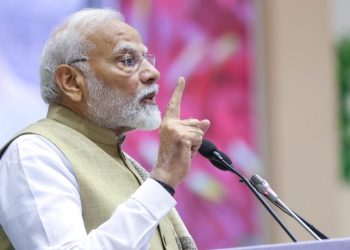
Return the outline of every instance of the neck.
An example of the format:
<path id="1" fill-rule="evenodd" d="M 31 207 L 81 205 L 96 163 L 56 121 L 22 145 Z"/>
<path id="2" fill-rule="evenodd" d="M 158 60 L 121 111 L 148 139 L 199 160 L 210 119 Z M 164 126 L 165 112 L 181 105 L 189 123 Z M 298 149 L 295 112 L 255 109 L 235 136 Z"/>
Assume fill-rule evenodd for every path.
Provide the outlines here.
<path id="1" fill-rule="evenodd" d="M 115 128 L 114 130 L 117 137 L 122 136 L 128 132 L 132 131 L 133 130 L 135 129 L 128 127 L 118 127 L 120 128 Z"/>

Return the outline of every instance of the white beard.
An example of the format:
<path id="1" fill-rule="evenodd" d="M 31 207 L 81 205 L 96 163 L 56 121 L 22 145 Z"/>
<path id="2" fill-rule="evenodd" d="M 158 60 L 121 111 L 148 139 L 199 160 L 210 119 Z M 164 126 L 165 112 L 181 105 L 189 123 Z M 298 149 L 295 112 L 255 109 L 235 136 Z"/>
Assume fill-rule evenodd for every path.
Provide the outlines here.
<path id="1" fill-rule="evenodd" d="M 116 90 L 109 87 L 94 77 L 91 73 L 85 72 L 87 83 L 89 96 L 87 102 L 87 118 L 91 121 L 102 127 L 117 130 L 120 128 L 150 130 L 156 129 L 160 126 L 161 120 L 160 112 L 157 105 L 144 103 L 143 105 L 141 101 L 147 94 L 154 92 L 158 92 L 158 84 L 153 84 L 143 90 L 134 97 L 128 97 Z"/>

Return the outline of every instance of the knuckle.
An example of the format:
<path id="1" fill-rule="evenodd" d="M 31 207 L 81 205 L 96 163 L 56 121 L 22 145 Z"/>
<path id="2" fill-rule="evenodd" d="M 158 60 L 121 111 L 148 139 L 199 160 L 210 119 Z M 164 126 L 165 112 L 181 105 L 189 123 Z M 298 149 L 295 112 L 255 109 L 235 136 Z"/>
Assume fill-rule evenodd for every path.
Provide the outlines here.
<path id="1" fill-rule="evenodd" d="M 191 144 L 191 140 L 187 138 L 186 134 L 182 133 L 179 133 L 176 141 L 176 144 L 183 147 L 190 147 L 192 143 Z"/>
<path id="2" fill-rule="evenodd" d="M 190 140 L 186 139 L 182 140 L 182 142 L 183 146 L 187 148 L 191 148 L 192 144 Z"/>
<path id="3" fill-rule="evenodd" d="M 204 131 L 200 129 L 198 129 L 197 132 L 198 135 L 202 137 L 204 136 Z"/>
<path id="4" fill-rule="evenodd" d="M 192 120 L 196 125 L 200 123 L 201 122 L 197 119 L 192 119 Z"/>

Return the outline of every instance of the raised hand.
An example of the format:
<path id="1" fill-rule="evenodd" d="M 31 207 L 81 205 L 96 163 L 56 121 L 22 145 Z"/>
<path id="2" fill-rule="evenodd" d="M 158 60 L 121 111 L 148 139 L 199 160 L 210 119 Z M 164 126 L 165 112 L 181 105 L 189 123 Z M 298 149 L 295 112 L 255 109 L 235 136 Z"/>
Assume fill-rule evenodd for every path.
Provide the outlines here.
<path id="1" fill-rule="evenodd" d="M 177 184 L 183 180 L 188 174 L 191 164 L 191 158 L 200 147 L 204 134 L 210 125 L 209 120 L 186 119 L 182 120 L 180 118 L 180 105 L 185 85 L 185 81 L 183 77 L 180 77 L 168 105 L 160 127 L 160 145 L 157 164 L 151 174 L 152 178 L 159 180 L 175 188 Z"/>

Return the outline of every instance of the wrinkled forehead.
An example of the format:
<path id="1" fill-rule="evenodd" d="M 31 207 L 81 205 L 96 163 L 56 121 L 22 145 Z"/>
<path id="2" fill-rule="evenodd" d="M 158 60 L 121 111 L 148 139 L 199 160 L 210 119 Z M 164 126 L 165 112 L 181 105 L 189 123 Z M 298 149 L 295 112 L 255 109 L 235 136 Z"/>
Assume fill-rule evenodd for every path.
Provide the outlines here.
<path id="1" fill-rule="evenodd" d="M 95 32 L 88 36 L 88 40 L 92 43 L 94 48 L 89 52 L 89 56 L 96 56 L 100 55 L 113 54 L 134 51 L 143 54 L 147 52 L 147 47 L 143 43 L 142 37 L 138 31 L 129 25 L 119 21 L 115 20 L 108 23 Z"/>

